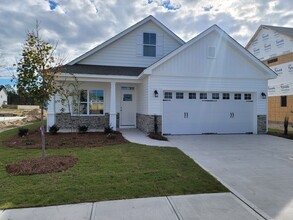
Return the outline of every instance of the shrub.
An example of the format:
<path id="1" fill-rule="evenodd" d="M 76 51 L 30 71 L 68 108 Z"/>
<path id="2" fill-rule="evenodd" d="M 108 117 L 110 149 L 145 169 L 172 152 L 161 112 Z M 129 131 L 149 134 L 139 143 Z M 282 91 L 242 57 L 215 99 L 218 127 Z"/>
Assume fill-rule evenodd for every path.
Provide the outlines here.
<path id="1" fill-rule="evenodd" d="M 104 133 L 106 134 L 110 134 L 114 132 L 113 130 L 113 126 L 112 128 L 109 124 L 108 126 L 105 126 L 104 129 Z"/>
<path id="2" fill-rule="evenodd" d="M 116 139 L 116 135 L 112 133 L 108 133 L 106 137 L 108 139 L 112 140 Z"/>
<path id="3" fill-rule="evenodd" d="M 158 133 L 153 132 L 149 133 L 148 137 L 150 137 L 152 139 L 163 141 L 168 141 L 168 139 L 166 137 L 159 133 Z"/>
<path id="4" fill-rule="evenodd" d="M 284 135 L 287 135 L 288 133 L 289 117 L 285 117 L 284 120 Z"/>
<path id="5" fill-rule="evenodd" d="M 78 128 L 79 133 L 84 134 L 87 132 L 88 128 L 88 126 L 84 125 L 79 125 Z"/>
<path id="6" fill-rule="evenodd" d="M 18 135 L 21 137 L 23 137 L 27 135 L 28 133 L 28 129 L 26 128 L 19 128 L 18 131 Z"/>
<path id="7" fill-rule="evenodd" d="M 56 135 L 60 128 L 61 127 L 59 127 L 55 124 L 49 128 L 49 133 L 52 135 Z"/>

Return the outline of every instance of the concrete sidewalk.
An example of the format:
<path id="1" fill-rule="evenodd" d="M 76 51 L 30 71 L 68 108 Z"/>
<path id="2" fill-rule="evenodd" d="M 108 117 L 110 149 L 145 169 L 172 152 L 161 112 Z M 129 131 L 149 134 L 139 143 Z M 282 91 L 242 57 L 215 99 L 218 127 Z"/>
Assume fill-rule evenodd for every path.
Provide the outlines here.
<path id="1" fill-rule="evenodd" d="M 162 220 L 166 219 L 171 220 L 182 220 L 186 219 L 201 220 L 236 220 L 244 220 L 263 219 L 254 212 L 231 193 L 217 193 L 215 194 L 207 194 L 191 195 L 177 196 L 159 197 L 109 201 L 90 203 L 85 203 L 69 205 L 55 206 L 35 208 L 13 209 L 3 211 L 0 215 L 0 220 L 119 220 Z"/>

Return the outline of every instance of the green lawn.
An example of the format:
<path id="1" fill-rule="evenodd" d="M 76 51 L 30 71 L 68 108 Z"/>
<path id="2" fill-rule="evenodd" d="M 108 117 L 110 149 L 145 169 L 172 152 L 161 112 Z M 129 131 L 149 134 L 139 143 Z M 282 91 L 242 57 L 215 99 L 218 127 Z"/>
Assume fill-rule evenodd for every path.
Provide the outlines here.
<path id="1" fill-rule="evenodd" d="M 151 147 L 131 143 L 97 148 L 86 148 L 62 149 L 48 150 L 46 155 L 72 155 L 78 157 L 78 161 L 76 165 L 65 172 L 30 176 L 9 176 L 5 169 L 6 164 L 26 158 L 41 156 L 41 150 L 35 150 L 11 149 L 3 146 L 2 141 L 0 143 L 0 209 L 20 207 L 42 206 L 49 205 L 95 201 L 172 195 L 204 193 L 227 192 L 228 190 L 215 179 L 196 164 L 192 159 L 188 157 L 177 148 L 165 147 Z M 4 140 L 6 138 L 17 133 L 17 129 L 13 129 L 0 134 L 0 140 Z M 26 127 L 36 127 L 36 124 Z"/>

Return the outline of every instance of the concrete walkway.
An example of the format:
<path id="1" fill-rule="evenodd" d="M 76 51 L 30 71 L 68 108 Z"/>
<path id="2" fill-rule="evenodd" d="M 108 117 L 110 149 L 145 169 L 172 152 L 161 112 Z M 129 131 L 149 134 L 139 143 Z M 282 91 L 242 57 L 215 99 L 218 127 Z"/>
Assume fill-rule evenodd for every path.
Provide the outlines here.
<path id="1" fill-rule="evenodd" d="M 246 220 L 263 219 L 253 212 L 243 203 L 230 193 L 218 193 L 216 194 L 210 194 L 192 195 L 178 196 L 160 197 L 110 201 L 90 203 L 85 203 L 70 205 L 55 206 L 35 208 L 15 209 L 5 210 L 1 215 L 0 211 L 0 220 L 85 220 L 162 220 L 166 219 L 171 220 L 182 220 L 186 219 L 201 220 Z"/>

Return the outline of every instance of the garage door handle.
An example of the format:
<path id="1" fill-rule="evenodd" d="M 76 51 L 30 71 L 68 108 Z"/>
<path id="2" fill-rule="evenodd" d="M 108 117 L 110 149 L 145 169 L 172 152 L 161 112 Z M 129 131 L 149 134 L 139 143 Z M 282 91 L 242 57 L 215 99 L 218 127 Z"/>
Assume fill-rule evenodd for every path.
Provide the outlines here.
<path id="1" fill-rule="evenodd" d="M 184 118 L 188 118 L 188 112 L 184 112 Z"/>

